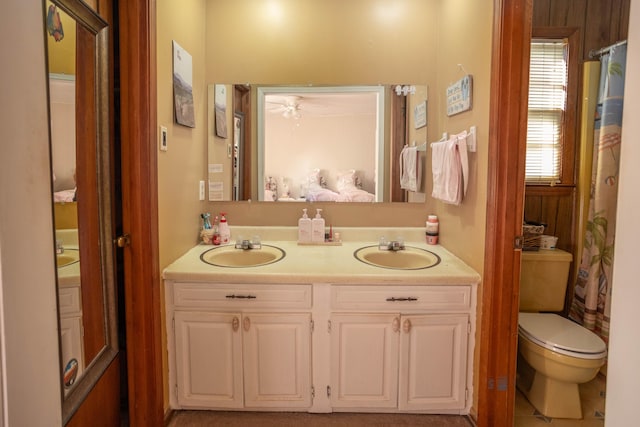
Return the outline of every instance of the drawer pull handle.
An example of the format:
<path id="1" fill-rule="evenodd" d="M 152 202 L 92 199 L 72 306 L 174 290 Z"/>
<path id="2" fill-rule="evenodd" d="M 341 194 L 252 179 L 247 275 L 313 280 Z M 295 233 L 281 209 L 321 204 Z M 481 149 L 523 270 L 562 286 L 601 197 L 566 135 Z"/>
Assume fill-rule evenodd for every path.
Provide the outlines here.
<path id="1" fill-rule="evenodd" d="M 233 294 L 231 295 L 227 295 L 226 298 L 229 299 L 256 299 L 257 297 L 253 295 L 237 295 Z"/>
<path id="2" fill-rule="evenodd" d="M 386 301 L 392 302 L 403 301 L 416 301 L 419 299 L 415 297 L 397 297 L 399 298 L 394 297 L 391 297 L 386 299 Z"/>
<path id="3" fill-rule="evenodd" d="M 239 328 L 239 320 L 237 316 L 234 316 L 233 320 L 232 321 L 232 326 L 233 332 L 237 332 Z"/>
<path id="4" fill-rule="evenodd" d="M 245 317 L 243 320 L 243 329 L 248 332 L 250 328 L 251 324 L 250 318 L 249 317 Z"/>

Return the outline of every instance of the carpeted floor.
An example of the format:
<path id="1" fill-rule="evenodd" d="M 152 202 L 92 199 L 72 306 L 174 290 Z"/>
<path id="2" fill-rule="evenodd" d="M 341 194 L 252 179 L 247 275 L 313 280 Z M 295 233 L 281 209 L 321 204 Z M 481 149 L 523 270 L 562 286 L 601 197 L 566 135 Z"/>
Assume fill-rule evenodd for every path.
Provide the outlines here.
<path id="1" fill-rule="evenodd" d="M 337 413 L 325 414 L 291 413 L 243 412 L 197 411 L 176 411 L 168 425 L 170 427 L 197 427 L 206 426 L 219 427 L 349 427 L 384 427 L 407 426 L 458 427 L 472 427 L 473 423 L 463 416 L 402 414 L 387 414 Z"/>

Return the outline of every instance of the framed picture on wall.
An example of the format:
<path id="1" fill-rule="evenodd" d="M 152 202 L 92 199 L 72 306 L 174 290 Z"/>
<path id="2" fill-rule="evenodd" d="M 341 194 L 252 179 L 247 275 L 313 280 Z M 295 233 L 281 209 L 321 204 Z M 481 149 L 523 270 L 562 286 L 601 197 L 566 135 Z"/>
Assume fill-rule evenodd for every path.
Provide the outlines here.
<path id="1" fill-rule="evenodd" d="M 193 128 L 195 127 L 195 120 L 194 105 L 192 85 L 193 76 L 191 55 L 185 50 L 174 40 L 173 43 L 173 88 L 174 96 L 175 118 L 176 122 L 181 125 Z"/>

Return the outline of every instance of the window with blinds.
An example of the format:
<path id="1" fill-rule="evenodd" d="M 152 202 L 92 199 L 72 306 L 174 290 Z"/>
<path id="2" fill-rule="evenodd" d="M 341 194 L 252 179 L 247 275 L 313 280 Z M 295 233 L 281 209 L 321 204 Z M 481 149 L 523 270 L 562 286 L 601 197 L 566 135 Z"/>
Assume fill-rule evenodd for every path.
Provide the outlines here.
<path id="1" fill-rule="evenodd" d="M 568 53 L 568 44 L 566 40 L 533 39 L 531 46 L 529 90 L 526 156 L 526 181 L 534 183 L 556 183 L 560 181 L 562 165 L 563 143 L 563 129 L 567 99 Z"/>

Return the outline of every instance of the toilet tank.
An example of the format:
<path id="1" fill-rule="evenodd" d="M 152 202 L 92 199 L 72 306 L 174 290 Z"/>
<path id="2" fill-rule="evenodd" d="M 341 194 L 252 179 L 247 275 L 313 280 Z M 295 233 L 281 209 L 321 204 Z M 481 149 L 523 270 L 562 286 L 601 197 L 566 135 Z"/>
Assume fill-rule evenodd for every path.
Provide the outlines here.
<path id="1" fill-rule="evenodd" d="M 542 250 L 536 251 L 523 251 L 521 259 L 520 294 L 520 311 L 530 312 L 547 311 L 563 311 L 570 264 L 573 256 L 565 251 L 557 249 L 551 250 Z"/>

